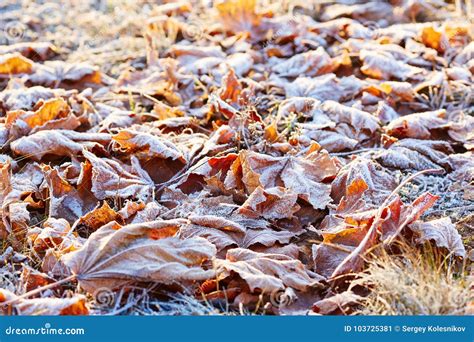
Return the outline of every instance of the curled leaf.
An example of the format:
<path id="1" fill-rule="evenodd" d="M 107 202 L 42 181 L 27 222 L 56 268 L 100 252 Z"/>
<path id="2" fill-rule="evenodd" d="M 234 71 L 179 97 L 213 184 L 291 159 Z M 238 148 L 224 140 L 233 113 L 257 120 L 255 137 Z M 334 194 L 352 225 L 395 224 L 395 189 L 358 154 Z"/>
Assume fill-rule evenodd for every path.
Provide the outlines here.
<path id="1" fill-rule="evenodd" d="M 90 293 L 102 287 L 106 287 L 111 290 L 116 289 L 125 284 L 139 281 L 148 282 L 156 282 L 168 284 L 201 281 L 212 277 L 214 273 L 212 270 L 206 270 L 201 267 L 203 262 L 212 258 L 216 252 L 216 248 L 203 238 L 192 238 L 181 240 L 174 236 L 183 222 L 179 220 L 163 221 L 159 220 L 142 223 L 121 226 L 114 222 L 110 222 L 93 233 L 82 247 L 78 250 L 67 254 L 62 257 L 62 261 L 76 276 L 81 286 Z"/>

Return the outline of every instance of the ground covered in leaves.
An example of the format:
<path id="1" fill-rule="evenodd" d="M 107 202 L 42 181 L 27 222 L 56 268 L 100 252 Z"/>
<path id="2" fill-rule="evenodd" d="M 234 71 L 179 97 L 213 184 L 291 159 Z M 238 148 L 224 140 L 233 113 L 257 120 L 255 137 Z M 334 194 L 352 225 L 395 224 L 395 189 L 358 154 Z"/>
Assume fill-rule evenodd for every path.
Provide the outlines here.
<path id="1" fill-rule="evenodd" d="M 473 308 L 470 269 L 473 258 L 474 169 L 473 26 L 467 19 L 452 14 L 453 4 L 440 1 L 403 1 L 275 2 L 219 1 L 153 3 L 141 1 L 54 2 L 4 1 L 0 6 L 2 33 L 0 51 L 0 235 L 3 243 L 0 258 L 0 303 L 4 314 L 414 314 L 467 314 Z"/>

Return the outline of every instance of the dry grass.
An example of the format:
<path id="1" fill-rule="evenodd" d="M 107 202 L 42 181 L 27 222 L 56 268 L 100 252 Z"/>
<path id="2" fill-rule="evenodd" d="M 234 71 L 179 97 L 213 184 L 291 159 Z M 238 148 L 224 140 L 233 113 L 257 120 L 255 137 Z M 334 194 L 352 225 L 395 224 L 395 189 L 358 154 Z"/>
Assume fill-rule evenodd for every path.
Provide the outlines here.
<path id="1" fill-rule="evenodd" d="M 468 306 L 473 299 L 473 276 L 468 275 L 465 265 L 457 265 L 450 256 L 443 256 L 428 246 L 420 251 L 403 244 L 399 255 L 390 255 L 385 251 L 370 261 L 368 268 L 351 286 L 362 286 L 370 290 L 370 294 L 363 300 L 362 306 L 356 314 L 367 315 L 458 315 L 467 314 Z"/>

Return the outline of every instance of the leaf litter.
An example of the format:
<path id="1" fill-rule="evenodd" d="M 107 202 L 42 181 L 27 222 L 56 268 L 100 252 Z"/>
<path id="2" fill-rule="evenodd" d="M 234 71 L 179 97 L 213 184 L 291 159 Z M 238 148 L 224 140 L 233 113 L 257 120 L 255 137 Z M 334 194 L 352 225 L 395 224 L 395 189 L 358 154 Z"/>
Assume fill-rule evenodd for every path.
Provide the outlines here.
<path id="1" fill-rule="evenodd" d="M 127 5 L 95 8 L 87 4 L 69 4 L 64 8 L 39 4 L 25 8 L 23 15 L 7 7 L 1 9 L 27 26 L 20 43 L 8 38 L 0 48 L 0 201 L 0 233 L 4 248 L 0 273 L 0 300 L 4 314 L 49 314 L 152 313 L 187 305 L 206 314 L 240 312 L 274 314 L 347 314 L 362 304 L 367 293 L 356 287 L 358 276 L 379 253 L 394 253 L 401 242 L 417 247 L 429 245 L 455 265 L 472 264 L 473 173 L 473 78 L 474 66 L 472 24 L 430 1 L 366 4 L 301 4 L 288 8 L 277 2 L 226 0 L 215 3 L 179 1 L 160 5 Z M 65 17 L 82 10 L 101 18 L 92 24 L 80 15 L 77 24 L 51 14 L 66 12 Z M 103 292 L 114 300 L 103 307 Z"/>

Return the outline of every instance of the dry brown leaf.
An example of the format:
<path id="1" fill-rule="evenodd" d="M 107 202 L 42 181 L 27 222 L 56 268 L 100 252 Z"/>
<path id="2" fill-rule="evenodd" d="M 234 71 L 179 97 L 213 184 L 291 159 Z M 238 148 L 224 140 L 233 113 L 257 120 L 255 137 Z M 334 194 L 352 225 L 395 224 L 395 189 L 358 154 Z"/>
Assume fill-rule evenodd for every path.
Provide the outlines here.
<path id="1" fill-rule="evenodd" d="M 28 202 L 28 198 L 41 198 L 40 191 L 40 186 L 43 181 L 43 176 L 39 165 L 34 164 L 27 164 L 24 169 L 12 175 L 8 174 L 7 179 L 2 179 L 3 195 L 2 200 L 1 213 L 3 225 L 1 235 L 12 233 L 19 234 L 18 239 L 22 239 L 25 235 L 29 224 L 30 215 L 27 209 L 28 205 L 35 203 Z M 3 171 L 10 173 L 11 164 L 7 163 Z"/>
<path id="2" fill-rule="evenodd" d="M 363 89 L 364 85 L 363 81 L 353 76 L 339 78 L 334 74 L 331 73 L 312 78 L 300 76 L 290 83 L 284 83 L 283 86 L 287 98 L 291 100 L 292 97 L 308 97 L 323 101 L 329 100 L 340 101 L 347 100 L 358 94 Z"/>
<path id="3" fill-rule="evenodd" d="M 299 141 L 304 141 L 309 138 L 316 141 L 324 148 L 331 152 L 335 152 L 348 149 L 353 149 L 361 143 L 374 138 L 374 134 L 380 129 L 380 123 L 377 117 L 361 110 L 343 105 L 331 100 L 329 100 L 316 107 L 310 114 L 312 115 L 312 120 L 298 125 L 302 130 L 302 135 Z"/>
<path id="4" fill-rule="evenodd" d="M 393 120 L 386 126 L 384 128 L 387 134 L 400 138 L 428 139 L 432 136 L 431 131 L 437 129 L 447 129 L 450 125 L 446 118 L 446 110 L 440 110 L 420 113 L 416 113 L 400 117 Z"/>
<path id="5" fill-rule="evenodd" d="M 356 157 L 343 167 L 340 170 L 338 174 L 332 183 L 331 195 L 335 202 L 338 204 L 342 197 L 348 195 L 347 191 L 350 190 L 350 186 L 356 179 L 362 179 L 365 183 L 370 191 L 364 192 L 364 200 L 368 201 L 374 204 L 382 204 L 381 197 L 386 197 L 397 185 L 396 178 L 380 165 L 374 161 L 363 157 Z"/>
<path id="6" fill-rule="evenodd" d="M 266 247 L 273 247 L 276 243 L 287 244 L 296 234 L 287 230 L 277 231 L 266 227 L 266 222 L 248 220 L 244 217 L 236 215 L 227 218 L 214 215 L 193 215 L 188 218 L 190 222 L 182 227 L 180 231 L 181 236 L 186 238 L 193 237 L 203 237 L 215 245 L 218 251 L 224 250 L 230 246 L 245 248 L 252 248 L 258 245 Z"/>
<path id="7" fill-rule="evenodd" d="M 412 169 L 416 170 L 435 169 L 442 167 L 449 168 L 449 163 L 447 159 L 449 153 L 453 153 L 453 150 L 449 143 L 443 141 L 410 139 L 406 138 L 396 142 L 390 146 L 387 150 L 379 152 L 376 156 L 377 161 L 384 166 L 402 169 Z"/>
<path id="8" fill-rule="evenodd" d="M 284 77 L 297 77 L 301 75 L 315 76 L 331 72 L 335 69 L 336 65 L 331 58 L 326 52 L 323 47 L 319 47 L 317 50 L 311 51 L 296 55 L 287 60 L 284 61 L 277 64 L 272 67 L 272 71 Z"/>
<path id="9" fill-rule="evenodd" d="M 291 218 L 295 212 L 299 210 L 300 206 L 296 204 L 298 198 L 297 194 L 282 187 L 269 188 L 265 190 L 261 187 L 257 187 L 250 195 L 243 205 L 239 208 L 239 212 L 243 215 L 254 218 L 261 217 L 268 219 L 274 219 Z"/>
<path id="10" fill-rule="evenodd" d="M 352 306 L 359 304 L 363 298 L 349 290 L 341 293 L 338 293 L 332 296 L 318 301 L 319 302 L 314 303 L 312 308 L 314 312 L 318 313 L 322 315 L 327 315 L 339 313 L 342 314 L 346 314 L 348 309 Z"/>
<path id="11" fill-rule="evenodd" d="M 215 260 L 214 264 L 219 279 L 223 279 L 230 276 L 232 272 L 237 273 L 248 285 L 252 292 L 257 290 L 268 293 L 288 287 L 301 291 L 305 291 L 323 278 L 305 269 L 304 265 L 299 261 L 285 255 L 279 254 L 269 254 L 253 252 L 247 249 L 236 248 L 238 249 L 232 249 L 227 252 L 226 260 Z"/>
<path id="12" fill-rule="evenodd" d="M 348 273 L 361 271 L 364 263 L 363 255 L 380 240 L 394 239 L 405 225 L 415 221 L 427 210 L 431 207 L 439 197 L 425 192 L 409 205 L 403 203 L 398 196 L 393 196 L 392 200 L 385 207 L 381 208 L 367 205 L 362 196 L 370 189 L 362 178 L 357 178 L 347 187 L 346 194 L 334 212 L 327 216 L 322 233 L 324 239 L 322 243 L 313 247 L 313 260 L 315 264 L 315 270 L 320 274 L 334 278 Z"/>
<path id="13" fill-rule="evenodd" d="M 330 186 L 322 182 L 331 178 L 337 173 L 338 167 L 335 159 L 330 157 L 325 151 L 314 151 L 303 157 L 288 156 L 284 157 L 273 157 L 249 151 L 242 151 L 239 155 L 239 157 L 233 164 L 225 182 L 226 187 L 231 187 L 237 185 L 241 182 L 248 194 L 252 193 L 256 188 L 261 187 L 265 189 L 271 188 L 277 186 L 284 186 L 312 205 L 316 209 L 323 209 L 330 201 Z"/>
<path id="14" fill-rule="evenodd" d="M 242 86 L 235 74 L 235 72 L 231 67 L 228 72 L 224 76 L 222 80 L 223 85 L 221 90 L 220 97 L 221 99 L 230 103 L 237 103 L 237 102 L 242 91 Z"/>
<path id="15" fill-rule="evenodd" d="M 57 98 L 48 100 L 41 104 L 37 110 L 33 111 L 22 111 L 24 110 L 8 111 L 6 119 L 6 126 L 9 130 L 10 139 L 15 139 L 21 136 L 27 135 L 31 132 L 33 133 L 40 130 L 63 129 L 73 130 L 80 125 L 80 121 L 71 111 L 67 103 L 61 98 Z"/>
<path id="16" fill-rule="evenodd" d="M 105 83 L 106 79 L 99 70 L 99 69 L 86 63 L 78 63 L 72 64 L 61 61 L 48 61 L 43 64 L 34 64 L 32 73 L 27 76 L 27 80 L 33 84 L 37 85 L 54 86 L 60 84 L 67 87 L 73 85 L 78 88 L 86 86 L 96 86 Z"/>
<path id="17" fill-rule="evenodd" d="M 68 222 L 63 219 L 58 219 L 50 218 L 44 222 L 42 231 L 37 235 L 32 235 L 30 232 L 29 236 L 33 243 L 36 252 L 43 251 L 49 248 L 54 248 L 61 244 L 63 240 L 63 238 L 67 235 L 71 228 Z"/>
<path id="18" fill-rule="evenodd" d="M 12 110 L 32 110 L 35 105 L 42 100 L 44 101 L 58 97 L 66 96 L 66 91 L 59 89 L 51 89 L 40 86 L 26 87 L 25 84 L 18 79 L 12 79 L 4 90 L 0 94 L 0 111 L 4 111 L 6 113 Z"/>
<path id="19" fill-rule="evenodd" d="M 143 223 L 121 226 L 115 222 L 108 223 L 92 234 L 81 249 L 64 255 L 62 260 L 76 276 L 81 286 L 88 292 L 93 293 L 99 288 L 106 287 L 111 290 L 119 288 L 126 284 L 140 281 L 147 282 L 156 282 L 168 284 L 175 283 L 186 283 L 205 280 L 214 276 L 214 271 L 201 268 L 203 262 L 213 258 L 216 252 L 216 247 L 203 238 L 192 238 L 181 240 L 174 236 L 184 220 L 174 220 L 164 221 L 160 220 Z"/>
<path id="20" fill-rule="evenodd" d="M 138 198 L 144 200 L 151 198 L 153 192 L 154 184 L 149 175 L 141 167 L 139 162 L 135 157 L 131 156 L 131 166 L 126 165 L 112 159 L 106 158 L 100 158 L 88 151 L 84 149 L 83 154 L 92 167 L 91 183 L 92 185 L 91 190 L 97 199 L 116 198 L 114 197 L 127 198 Z"/>
<path id="21" fill-rule="evenodd" d="M 218 18 L 221 22 L 225 29 L 229 30 L 235 33 L 246 32 L 250 33 L 255 26 L 258 26 L 261 18 L 256 12 L 256 8 L 257 0 L 226 0 L 216 5 L 219 14 Z"/>
<path id="22" fill-rule="evenodd" d="M 185 163 L 185 159 L 181 151 L 172 143 L 168 140 L 148 133 L 129 130 L 122 130 L 111 138 L 116 145 L 114 149 L 126 154 L 135 154 L 138 158 L 147 160 L 156 157 L 165 159 L 170 158 L 174 160 L 179 160 Z"/>
<path id="23" fill-rule="evenodd" d="M 104 146 L 111 141 L 111 135 L 103 133 L 87 133 L 65 130 L 44 130 L 16 140 L 11 143 L 11 149 L 16 154 L 39 161 L 46 155 L 65 156 L 75 157 L 81 154 L 83 149 L 94 150 L 105 152 Z"/>
<path id="24" fill-rule="evenodd" d="M 419 236 L 417 240 L 418 243 L 423 243 L 433 239 L 438 247 L 446 248 L 450 252 L 457 256 L 465 258 L 466 254 L 466 251 L 462 241 L 462 237 L 459 233 L 449 217 L 444 217 L 442 218 L 425 222 L 420 221 L 416 221 L 409 225 L 409 228 Z"/>
<path id="25" fill-rule="evenodd" d="M 23 299 L 18 300 L 15 304 L 12 305 L 19 315 L 49 315 L 47 316 L 56 315 L 88 315 L 89 311 L 86 305 L 86 297 L 82 295 L 75 295 L 74 297 L 68 298 L 45 298 Z M 3 302 L 16 299 L 16 295 L 4 289 L 0 289 L 0 302 Z"/>
<path id="26" fill-rule="evenodd" d="M 113 210 L 105 200 L 102 205 L 96 207 L 91 211 L 87 213 L 83 216 L 79 218 L 78 222 L 75 224 L 86 228 L 87 230 L 92 232 L 98 229 L 104 225 L 110 222 L 115 221 L 119 223 L 123 223 L 123 218 L 120 213 Z"/>
<path id="27" fill-rule="evenodd" d="M 445 35 L 441 32 L 437 30 L 432 26 L 428 26 L 423 28 L 421 32 L 421 39 L 423 43 L 427 46 L 436 50 L 442 53 L 449 47 L 449 43 Z"/>
<path id="28" fill-rule="evenodd" d="M 360 52 L 360 58 L 363 63 L 361 70 L 367 76 L 378 79 L 389 80 L 393 78 L 404 80 L 412 78 L 423 72 L 423 69 L 409 65 L 403 62 L 396 60 L 391 54 L 362 49 Z"/>
<path id="29" fill-rule="evenodd" d="M 45 165 L 42 168 L 44 173 L 44 177 L 49 191 L 49 200 L 50 198 L 48 216 L 52 218 L 61 218 L 65 219 L 71 224 L 95 207 L 98 201 L 96 197 L 91 193 L 89 188 L 81 184 L 75 187 L 62 177 L 57 169 L 53 169 L 49 166 Z"/>
<path id="30" fill-rule="evenodd" d="M 24 57 L 20 54 L 16 53 L 7 54 L 0 56 L 0 75 L 23 74 L 31 73 L 33 68 L 34 62 Z"/>
<path id="31" fill-rule="evenodd" d="M 38 271 L 32 268 L 26 266 L 23 270 L 20 277 L 20 281 L 21 285 L 25 292 L 28 292 L 35 289 L 55 282 L 55 280 L 46 274 Z"/>

